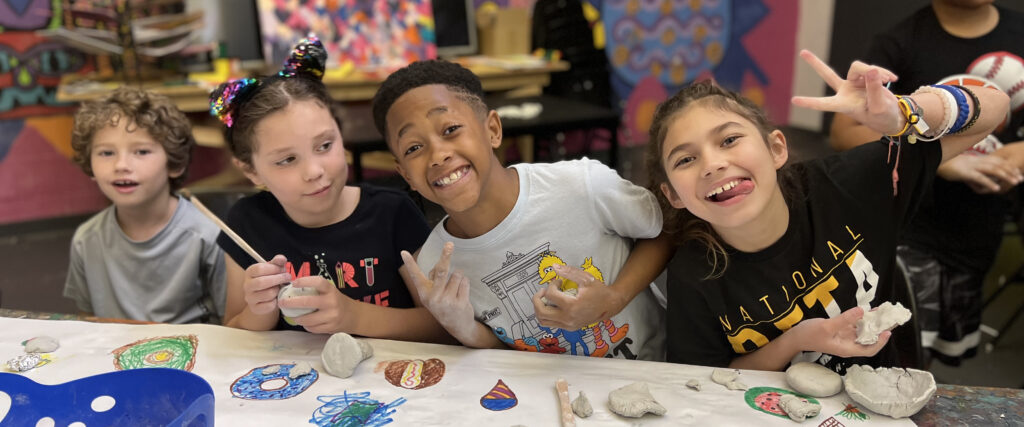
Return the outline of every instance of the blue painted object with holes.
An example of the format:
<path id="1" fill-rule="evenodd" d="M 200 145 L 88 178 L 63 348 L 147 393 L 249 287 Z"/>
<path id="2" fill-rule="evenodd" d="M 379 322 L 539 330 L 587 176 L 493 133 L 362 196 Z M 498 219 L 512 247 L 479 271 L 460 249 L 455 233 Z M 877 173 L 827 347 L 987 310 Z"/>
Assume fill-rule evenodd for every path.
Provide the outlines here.
<path id="1" fill-rule="evenodd" d="M 214 426 L 214 394 L 209 384 L 199 376 L 182 370 L 162 368 L 148 368 L 112 372 L 88 377 L 56 385 L 43 385 L 18 374 L 0 373 L 0 391 L 9 395 L 11 405 L 6 416 L 0 416 L 0 427 L 36 425 L 41 418 L 50 417 L 58 427 L 77 422 L 90 426 Z M 114 407 L 100 412 L 93 410 L 92 404 L 95 399 L 102 396 L 114 398 Z"/>

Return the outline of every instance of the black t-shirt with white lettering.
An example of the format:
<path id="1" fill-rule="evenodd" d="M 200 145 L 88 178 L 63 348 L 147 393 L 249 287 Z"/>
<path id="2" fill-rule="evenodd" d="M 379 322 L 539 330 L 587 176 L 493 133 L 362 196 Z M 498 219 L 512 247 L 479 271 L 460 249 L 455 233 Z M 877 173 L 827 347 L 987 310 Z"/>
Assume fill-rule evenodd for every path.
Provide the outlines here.
<path id="1" fill-rule="evenodd" d="M 709 272 L 705 248 L 691 241 L 680 247 L 668 268 L 667 349 L 669 362 L 726 367 L 733 358 L 760 348 L 803 319 L 833 317 L 855 306 L 870 308 L 892 299 L 897 233 L 919 201 L 924 188 L 931 183 L 941 156 L 939 143 L 903 144 L 899 162 L 899 194 L 893 197 L 892 162 L 887 160 L 888 145 L 880 141 L 827 157 L 793 165 L 788 173 L 796 184 L 792 195 L 787 200 L 790 210 L 789 226 L 783 236 L 768 248 L 755 253 L 746 253 L 727 248 L 731 256 L 723 276 L 702 280 Z M 804 357 L 842 373 L 853 360 L 808 353 Z"/>
<path id="2" fill-rule="evenodd" d="M 330 281 L 345 295 L 355 300 L 388 307 L 411 308 L 414 303 L 409 291 L 397 270 L 403 265 L 399 251 L 406 250 L 412 253 L 418 250 L 431 231 L 422 214 L 405 194 L 399 191 L 362 184 L 359 204 L 349 217 L 337 223 L 318 228 L 302 227 L 290 219 L 277 199 L 270 192 L 262 192 L 239 200 L 232 208 L 225 223 L 267 260 L 278 254 L 283 254 L 288 260 L 287 267 L 293 278 L 320 275 Z M 218 238 L 218 243 L 230 257 L 244 269 L 257 262 L 222 232 Z M 275 329 L 304 330 L 289 323 L 281 316 Z"/>

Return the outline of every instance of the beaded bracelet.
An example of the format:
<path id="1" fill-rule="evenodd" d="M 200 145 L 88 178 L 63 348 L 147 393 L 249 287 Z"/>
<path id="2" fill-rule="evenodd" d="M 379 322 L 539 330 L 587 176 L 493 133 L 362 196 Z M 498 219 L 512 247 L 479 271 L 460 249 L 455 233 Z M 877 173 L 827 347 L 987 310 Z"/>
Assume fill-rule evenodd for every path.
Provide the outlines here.
<path id="1" fill-rule="evenodd" d="M 955 132 L 952 133 L 956 134 L 960 134 L 971 128 L 979 118 L 981 109 L 980 102 L 975 93 L 964 86 L 960 85 L 951 85 L 954 87 L 961 90 L 969 96 L 973 103 L 973 111 L 969 120 L 964 126 Z"/>
<path id="2" fill-rule="evenodd" d="M 955 98 L 958 109 L 955 122 L 949 131 L 949 133 L 958 133 L 966 123 L 971 109 L 967 103 L 967 98 L 963 92 L 949 85 L 931 85 L 934 87 L 947 91 Z"/>
<path id="3" fill-rule="evenodd" d="M 939 97 L 943 103 L 943 119 L 937 127 L 934 134 L 926 135 L 925 141 L 931 141 L 940 138 L 948 133 L 952 127 L 958 114 L 956 101 L 952 94 L 944 90 L 929 86 L 921 86 L 912 95 L 920 93 L 932 93 Z"/>

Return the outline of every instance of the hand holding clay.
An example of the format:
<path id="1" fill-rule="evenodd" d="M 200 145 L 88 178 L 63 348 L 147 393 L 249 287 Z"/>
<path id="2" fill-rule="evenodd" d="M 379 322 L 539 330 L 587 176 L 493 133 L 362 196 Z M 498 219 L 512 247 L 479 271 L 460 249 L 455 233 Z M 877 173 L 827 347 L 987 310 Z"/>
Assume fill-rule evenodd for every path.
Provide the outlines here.
<path id="1" fill-rule="evenodd" d="M 424 274 L 411 254 L 402 250 L 401 255 L 406 266 L 420 300 L 442 326 L 455 338 L 463 343 L 471 341 L 476 322 L 473 308 L 469 300 L 469 280 L 458 270 L 449 276 L 450 262 L 454 247 L 453 243 L 449 242 L 444 245 L 440 259 L 428 275 Z"/>
<path id="2" fill-rule="evenodd" d="M 285 310 L 308 310 L 309 314 L 302 314 L 292 319 L 294 323 L 304 327 L 308 332 L 321 333 L 352 332 L 359 315 L 362 303 L 355 300 L 341 293 L 333 283 L 320 276 L 307 276 L 295 280 L 292 285 L 294 290 L 301 292 L 307 292 L 311 295 L 297 295 L 278 301 L 283 313 L 287 314 Z"/>
<path id="3" fill-rule="evenodd" d="M 786 333 L 797 334 L 796 341 L 801 351 L 815 351 L 841 357 L 874 356 L 887 342 L 892 333 L 888 331 L 880 332 L 877 343 L 870 345 L 863 345 L 856 342 L 857 336 L 856 324 L 864 315 L 864 310 L 859 307 L 854 307 L 833 318 L 813 318 L 803 320 Z"/>
<path id="4" fill-rule="evenodd" d="M 856 342 L 867 345 L 874 344 L 877 340 L 880 333 L 884 331 L 890 330 L 908 321 L 911 317 L 911 312 L 899 303 L 895 305 L 889 302 L 886 302 L 876 308 L 866 313 L 857 323 L 858 336 Z"/>
<path id="5" fill-rule="evenodd" d="M 279 285 L 290 283 L 291 277 L 285 268 L 287 260 L 283 255 L 277 255 L 267 263 L 256 263 L 248 267 L 245 271 L 245 276 L 243 284 L 244 299 L 250 312 L 257 315 L 272 313 L 277 307 Z"/>
<path id="6" fill-rule="evenodd" d="M 616 306 L 619 296 L 613 289 L 587 272 L 579 268 L 558 264 L 551 266 L 559 277 L 549 282 L 547 287 L 535 293 L 532 299 L 538 321 L 542 326 L 559 328 L 567 330 L 576 330 L 607 319 L 621 310 L 621 306 Z M 563 278 L 575 282 L 578 287 L 565 291 L 561 290 Z"/>
<path id="7" fill-rule="evenodd" d="M 295 318 L 300 317 L 315 311 L 315 308 L 305 307 L 297 307 L 285 306 L 296 304 L 291 299 L 302 296 L 313 296 L 317 295 L 316 289 L 311 287 L 296 287 L 291 283 L 281 287 L 278 293 L 278 304 L 283 315 L 290 318 Z"/>

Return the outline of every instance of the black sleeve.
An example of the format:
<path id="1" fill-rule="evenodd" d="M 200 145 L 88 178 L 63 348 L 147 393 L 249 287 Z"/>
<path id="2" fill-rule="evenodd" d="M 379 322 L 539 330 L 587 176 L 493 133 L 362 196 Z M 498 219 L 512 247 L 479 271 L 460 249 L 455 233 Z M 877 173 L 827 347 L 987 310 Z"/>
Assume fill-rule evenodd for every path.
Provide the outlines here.
<path id="1" fill-rule="evenodd" d="M 398 196 L 400 200 L 396 210 L 394 232 L 395 247 L 400 251 L 405 250 L 411 253 L 415 253 L 422 245 L 429 235 L 431 230 L 422 212 L 419 210 L 408 196 L 403 194 Z"/>
<path id="2" fill-rule="evenodd" d="M 693 286 L 715 286 L 709 282 L 685 283 L 683 277 L 692 277 L 699 273 L 690 268 L 679 258 L 687 256 L 684 251 L 679 251 L 670 263 L 668 269 L 666 327 L 667 362 L 707 366 L 726 367 L 736 355 L 729 344 L 721 327 L 711 309 L 707 298 Z"/>
<path id="3" fill-rule="evenodd" d="M 873 37 L 866 53 L 861 59 L 862 62 L 884 68 L 896 74 L 899 79 L 892 83 L 891 90 L 895 93 L 901 94 L 917 88 L 907 89 L 912 83 L 909 78 L 913 72 L 910 61 L 910 45 L 913 41 L 909 30 L 913 24 L 909 20 L 903 22 L 895 29 L 877 35 Z M 840 75 L 845 76 L 847 70 L 836 70 Z"/>
<path id="4" fill-rule="evenodd" d="M 251 198 L 247 197 L 240 200 L 231 208 L 224 222 L 236 233 L 240 235 L 242 239 L 246 239 L 245 234 L 246 226 L 249 221 L 245 218 L 246 213 L 256 208 Z M 217 238 L 217 243 L 231 259 L 235 261 L 241 268 L 245 269 L 258 262 L 231 239 L 225 232 L 221 231 Z"/>
<path id="5" fill-rule="evenodd" d="M 904 42 L 898 39 L 893 34 L 883 33 L 873 37 L 866 53 L 860 60 L 871 65 L 876 65 L 887 69 L 894 72 L 901 68 L 900 60 L 905 57 L 899 53 L 905 49 Z"/>
<path id="6" fill-rule="evenodd" d="M 891 146 L 883 139 L 823 159 L 824 175 L 818 178 L 831 181 L 836 188 L 858 202 L 859 207 L 867 211 L 874 217 L 892 219 L 892 224 L 902 227 L 909 220 L 933 181 L 942 155 L 940 141 L 895 144 Z M 893 195 L 893 174 L 894 166 L 898 172 L 897 191 Z"/>

